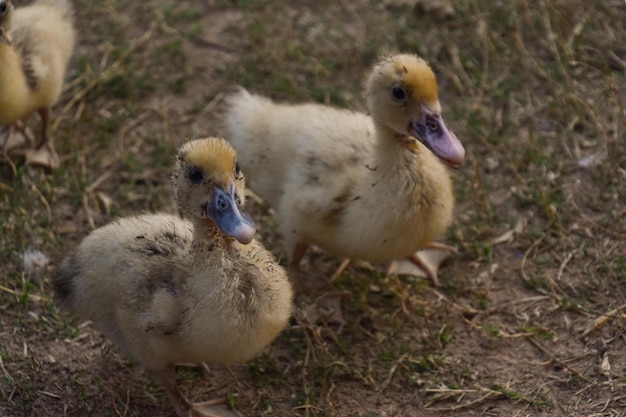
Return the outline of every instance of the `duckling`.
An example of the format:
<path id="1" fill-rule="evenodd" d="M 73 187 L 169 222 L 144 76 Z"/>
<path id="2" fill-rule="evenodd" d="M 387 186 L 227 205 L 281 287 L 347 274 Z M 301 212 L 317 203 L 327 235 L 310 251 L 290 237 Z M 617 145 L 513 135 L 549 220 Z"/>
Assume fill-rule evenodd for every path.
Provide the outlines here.
<path id="1" fill-rule="evenodd" d="M 74 48 L 76 35 L 73 20 L 73 8 L 70 0 L 38 0 L 30 5 L 15 9 L 10 0 L 0 0 L 0 128 L 4 125 L 9 125 L 28 116 L 35 111 L 39 113 L 42 123 L 41 136 L 36 142 L 31 154 L 27 153 L 27 161 L 32 160 L 36 163 L 43 158 L 42 162 L 53 167 L 58 164 L 58 159 L 48 135 L 50 109 L 59 99 L 67 66 Z M 48 153 L 49 161 L 43 156 L 36 153 L 43 149 L 43 153 Z"/>
<path id="2" fill-rule="evenodd" d="M 213 415 L 202 407 L 205 403 L 192 404 L 180 394 L 175 383 L 175 363 L 226 363 L 246 361 L 270 343 L 285 326 L 291 313 L 292 291 L 286 272 L 275 261 L 270 252 L 254 239 L 255 225 L 244 209 L 244 180 L 231 145 L 221 137 L 189 141 L 179 149 L 173 176 L 174 197 L 180 211 L 188 220 L 172 215 L 160 213 L 123 218 L 93 231 L 60 266 L 55 282 L 57 298 L 61 305 L 89 321 L 123 351 L 152 371 L 163 385 L 178 415 Z"/>
<path id="3" fill-rule="evenodd" d="M 409 54 L 382 57 L 373 68 L 364 86 L 370 115 L 310 103 L 296 105 L 280 104 L 241 89 L 228 97 L 226 103 L 225 127 L 231 142 L 237 151 L 242 168 L 254 178 L 250 188 L 276 210 L 280 231 L 285 240 L 292 273 L 297 282 L 300 261 L 309 245 L 314 244 L 336 255 L 373 262 L 387 262 L 406 257 L 422 264 L 415 253 L 443 234 L 451 222 L 454 202 L 451 180 L 445 165 L 455 168 L 461 167 L 465 153 L 462 144 L 444 123 L 435 75 L 425 60 Z"/>

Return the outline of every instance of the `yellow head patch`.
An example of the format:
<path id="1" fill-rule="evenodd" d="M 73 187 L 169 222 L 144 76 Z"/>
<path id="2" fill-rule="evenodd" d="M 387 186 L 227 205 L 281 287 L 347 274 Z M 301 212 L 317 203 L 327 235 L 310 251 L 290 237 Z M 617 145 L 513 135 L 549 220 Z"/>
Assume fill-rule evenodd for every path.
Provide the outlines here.
<path id="1" fill-rule="evenodd" d="M 211 137 L 210 138 L 194 140 L 187 143 L 180 148 L 179 153 L 179 160 L 186 165 L 193 166 L 203 170 L 213 181 L 221 185 L 227 185 L 234 174 L 236 158 L 236 153 L 232 146 L 225 140 L 221 138 Z"/>
<path id="2" fill-rule="evenodd" d="M 412 93 L 413 99 L 423 103 L 430 108 L 436 107 L 438 102 L 438 87 L 435 75 L 427 62 L 417 56 L 406 54 L 402 54 L 389 57 L 380 62 L 377 67 L 378 72 L 385 74 L 396 82 L 400 82 L 409 87 Z"/>

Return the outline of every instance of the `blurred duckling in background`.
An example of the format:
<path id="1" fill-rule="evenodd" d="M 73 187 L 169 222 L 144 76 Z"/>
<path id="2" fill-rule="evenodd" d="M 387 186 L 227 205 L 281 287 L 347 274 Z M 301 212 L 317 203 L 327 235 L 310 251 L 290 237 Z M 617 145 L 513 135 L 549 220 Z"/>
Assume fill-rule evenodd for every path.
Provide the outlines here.
<path id="1" fill-rule="evenodd" d="M 12 144 L 10 128 L 13 123 L 25 118 L 35 111 L 39 113 L 42 125 L 40 137 L 27 145 L 26 158 L 27 163 L 42 165 L 51 168 L 57 168 L 59 161 L 48 133 L 51 106 L 56 103 L 60 96 L 68 63 L 74 48 L 76 35 L 74 27 L 72 3 L 68 0 L 39 0 L 27 6 L 15 8 L 10 0 L 0 0 L 0 138 L 4 136 L 3 146 L 6 152 L 13 147 L 21 147 L 21 144 Z"/>
<path id="2" fill-rule="evenodd" d="M 253 178 L 251 188 L 275 210 L 280 232 L 285 239 L 292 273 L 297 277 L 300 261 L 309 245 L 313 244 L 342 257 L 377 262 L 388 262 L 408 256 L 423 268 L 436 284 L 438 272 L 416 253 L 442 235 L 451 223 L 454 203 L 452 184 L 446 165 L 456 169 L 463 163 L 465 152 L 459 140 L 445 125 L 438 96 L 438 85 L 431 67 L 422 59 L 414 55 L 402 54 L 382 58 L 373 68 L 366 82 L 365 94 L 371 117 L 361 113 L 314 104 L 282 105 L 242 89 L 227 98 L 226 127 L 230 140 L 237 151 L 242 168 Z"/>
<path id="3" fill-rule="evenodd" d="M 227 363 L 247 361 L 272 341 L 285 326 L 291 313 L 292 290 L 286 273 L 263 246 L 253 239 L 255 225 L 244 209 L 244 178 L 236 161 L 235 151 L 227 141 L 217 137 L 188 142 L 179 149 L 173 178 L 174 196 L 179 210 L 188 220 L 169 214 L 152 214 L 123 218 L 92 232 L 61 265 L 55 282 L 57 297 L 61 304 L 84 319 L 89 320 L 123 351 L 152 371 L 163 385 L 178 415 L 212 415 L 206 403 L 192 404 L 179 393 L 175 381 L 175 363 Z"/>

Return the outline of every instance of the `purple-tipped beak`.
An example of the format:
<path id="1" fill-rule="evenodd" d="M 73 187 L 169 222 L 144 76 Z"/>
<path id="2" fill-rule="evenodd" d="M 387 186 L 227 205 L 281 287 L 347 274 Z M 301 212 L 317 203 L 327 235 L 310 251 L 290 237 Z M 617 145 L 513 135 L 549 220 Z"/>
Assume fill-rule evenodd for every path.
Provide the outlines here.
<path id="1" fill-rule="evenodd" d="M 450 132 L 446 126 L 441 115 L 432 111 L 422 104 L 420 121 L 411 123 L 409 127 L 410 134 L 415 137 L 452 168 L 459 168 L 464 160 L 465 151 L 463 146 L 454 133 Z"/>
<path id="2" fill-rule="evenodd" d="M 241 243 L 246 244 L 252 241 L 255 231 L 255 225 L 253 221 L 244 209 L 237 204 L 235 200 L 235 188 L 233 183 L 229 192 L 215 186 L 215 194 L 213 200 L 207 204 L 206 210 L 208 215 L 224 235 L 235 238 Z"/>

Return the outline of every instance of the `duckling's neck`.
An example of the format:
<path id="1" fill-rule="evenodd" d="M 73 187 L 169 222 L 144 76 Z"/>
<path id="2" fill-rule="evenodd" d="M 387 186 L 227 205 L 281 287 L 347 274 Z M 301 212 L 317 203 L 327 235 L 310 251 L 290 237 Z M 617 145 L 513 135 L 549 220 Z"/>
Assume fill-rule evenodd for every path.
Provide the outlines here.
<path id="1" fill-rule="evenodd" d="M 414 138 L 398 132 L 381 123 L 374 121 L 378 139 L 375 144 L 375 151 L 376 165 L 381 168 L 381 172 L 389 169 L 396 170 L 405 168 L 405 163 L 415 164 L 415 154 L 422 153 L 424 147 Z"/>
<path id="2" fill-rule="evenodd" d="M 211 220 L 207 219 L 192 219 L 191 221 L 193 225 L 194 235 L 194 241 L 199 242 L 210 245 L 220 241 L 223 239 L 223 235 L 217 227 Z"/>
<path id="3" fill-rule="evenodd" d="M 401 189 L 410 199 L 410 205 L 420 205 L 424 203 L 435 206 L 442 199 L 451 199 L 451 189 L 449 177 L 445 167 L 438 158 L 417 139 L 397 132 L 384 125 L 376 124 L 378 135 L 378 140 L 375 145 L 376 149 L 372 156 L 375 160 L 371 163 L 376 169 L 369 174 L 375 177 L 381 187 L 390 189 L 396 192 Z"/>

